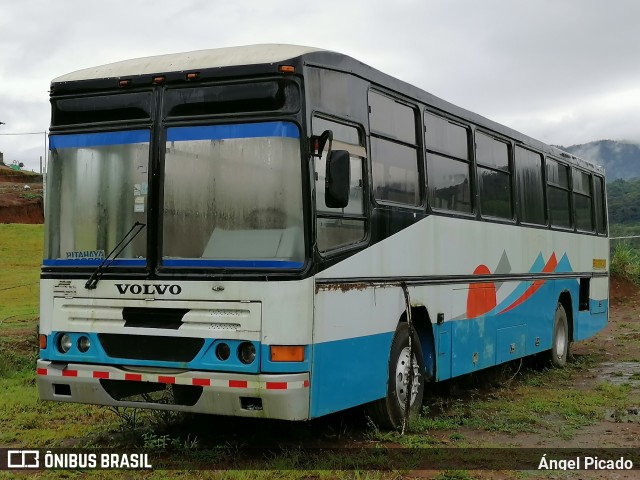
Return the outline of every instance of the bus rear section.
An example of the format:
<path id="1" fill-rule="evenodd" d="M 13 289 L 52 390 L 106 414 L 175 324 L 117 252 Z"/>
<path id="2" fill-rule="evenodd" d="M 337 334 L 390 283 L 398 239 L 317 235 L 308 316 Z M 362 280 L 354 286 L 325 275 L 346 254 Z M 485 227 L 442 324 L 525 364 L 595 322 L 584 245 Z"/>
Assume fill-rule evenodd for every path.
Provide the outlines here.
<path id="1" fill-rule="evenodd" d="M 237 284 L 216 282 L 205 285 L 184 282 L 166 283 L 101 280 L 95 295 L 82 295 L 85 282 L 74 280 L 46 280 L 43 285 L 43 312 L 49 312 L 41 321 L 41 350 L 37 366 L 39 394 L 41 399 L 125 407 L 141 407 L 237 416 L 303 420 L 309 417 L 310 332 L 295 325 L 306 315 L 311 293 L 307 282 Z M 273 301 L 279 294 L 297 300 L 286 305 Z M 215 292 L 216 300 L 208 299 Z M 239 300 L 241 294 L 248 299 Z"/>

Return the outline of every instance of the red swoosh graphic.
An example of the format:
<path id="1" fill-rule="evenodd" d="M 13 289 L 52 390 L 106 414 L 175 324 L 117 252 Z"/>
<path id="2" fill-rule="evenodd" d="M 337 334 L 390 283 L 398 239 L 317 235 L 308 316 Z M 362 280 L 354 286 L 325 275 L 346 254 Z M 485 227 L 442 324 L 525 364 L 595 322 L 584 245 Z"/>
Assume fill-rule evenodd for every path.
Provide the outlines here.
<path id="1" fill-rule="evenodd" d="M 545 280 L 535 280 L 527 289 L 516 301 L 506 308 L 498 313 L 501 314 L 507 312 L 513 309 L 519 305 L 523 303 L 535 293 L 545 282 Z M 551 273 L 554 271 L 558 264 L 556 256 L 554 252 L 542 270 L 543 273 Z"/>

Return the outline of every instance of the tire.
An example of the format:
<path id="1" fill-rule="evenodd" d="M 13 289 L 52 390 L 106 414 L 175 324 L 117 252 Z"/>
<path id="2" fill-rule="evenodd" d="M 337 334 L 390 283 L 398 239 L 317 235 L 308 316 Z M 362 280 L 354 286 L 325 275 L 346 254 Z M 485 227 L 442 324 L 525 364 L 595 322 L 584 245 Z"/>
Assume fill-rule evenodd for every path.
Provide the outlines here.
<path id="1" fill-rule="evenodd" d="M 570 345 L 569 327 L 568 318 L 564 306 L 560 303 L 558 303 L 555 314 L 553 329 L 551 350 L 548 353 L 547 361 L 553 367 L 558 368 L 562 368 L 566 366 L 567 360 L 569 355 Z"/>
<path id="2" fill-rule="evenodd" d="M 408 327 L 405 322 L 398 326 L 393 338 L 390 350 L 386 397 L 371 403 L 367 412 L 375 424 L 384 429 L 399 429 L 402 425 L 404 414 L 409 365 L 409 338 Z M 411 396 L 410 415 L 414 416 L 420 412 L 424 391 L 425 374 L 422 348 L 415 332 L 412 343 L 414 363 L 413 392 Z"/>

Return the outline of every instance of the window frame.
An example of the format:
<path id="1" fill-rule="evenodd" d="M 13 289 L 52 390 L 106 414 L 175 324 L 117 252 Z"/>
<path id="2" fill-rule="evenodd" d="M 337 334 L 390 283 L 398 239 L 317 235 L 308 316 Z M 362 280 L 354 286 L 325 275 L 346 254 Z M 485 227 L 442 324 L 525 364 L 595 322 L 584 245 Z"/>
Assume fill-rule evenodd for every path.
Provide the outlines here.
<path id="1" fill-rule="evenodd" d="M 593 192 L 594 208 L 595 230 L 595 234 L 599 236 L 608 236 L 608 215 L 606 189 L 606 182 L 604 177 L 592 171 Z M 602 222 L 602 232 L 598 227 L 598 202 L 601 202 L 600 206 L 602 210 L 602 218 L 600 219 Z M 601 190 L 600 194 L 597 193 L 598 188 L 597 184 L 599 180 L 601 184 L 600 188 Z"/>
<path id="2" fill-rule="evenodd" d="M 555 157 L 549 155 L 545 155 L 546 197 L 548 208 L 549 227 L 553 230 L 558 230 L 568 232 L 575 232 L 575 221 L 573 213 L 572 177 L 571 172 L 572 165 L 564 163 Z M 569 208 L 568 212 L 570 225 L 568 226 L 555 225 L 552 220 L 550 196 L 553 188 L 564 191 L 568 194 L 569 204 Z M 568 170 L 567 179 L 567 187 L 564 187 L 559 184 L 552 182 L 549 177 L 548 170 L 549 161 L 552 161 Z"/>
<path id="3" fill-rule="evenodd" d="M 547 197 L 547 181 L 545 157 L 543 153 L 530 147 L 525 144 L 515 144 L 513 151 L 513 156 L 515 176 L 515 180 L 516 210 L 516 217 L 519 224 L 527 227 L 542 228 L 548 228 L 550 225 L 549 207 Z M 521 192 L 519 180 L 520 176 L 520 171 L 517 152 L 518 148 L 537 155 L 540 159 L 542 199 L 543 205 L 542 207 L 544 219 L 544 223 L 535 223 L 523 220 L 523 210 L 520 202 L 521 198 Z"/>
<path id="4" fill-rule="evenodd" d="M 426 171 L 424 155 L 420 130 L 422 127 L 422 122 L 420 118 L 421 112 L 420 106 L 400 98 L 392 93 L 387 92 L 371 87 L 367 91 L 367 106 L 368 112 L 367 117 L 369 137 L 369 150 L 368 155 L 370 166 L 370 193 L 373 204 L 377 206 L 397 207 L 417 211 L 424 211 L 426 202 L 426 185 L 424 180 Z M 418 197 L 418 204 L 412 204 L 390 200 L 381 199 L 376 196 L 376 186 L 374 178 L 374 159 L 372 155 L 372 139 L 374 138 L 411 149 L 416 152 L 417 193 Z M 410 109 L 413 113 L 415 134 L 415 144 L 408 143 L 407 141 L 397 138 L 388 133 L 376 130 L 371 128 L 371 118 L 372 116 L 371 105 L 369 100 L 371 93 L 384 97 Z"/>
<path id="5" fill-rule="evenodd" d="M 312 224 L 314 244 L 314 248 L 320 256 L 324 258 L 363 248 L 369 243 L 371 235 L 370 220 L 370 179 L 369 155 L 366 145 L 366 132 L 363 125 L 319 111 L 313 110 L 311 114 L 311 134 L 313 135 L 314 122 L 315 118 L 353 128 L 357 131 L 360 145 L 356 146 L 362 151 L 355 152 L 348 149 L 349 146 L 356 147 L 355 145 L 339 140 L 333 139 L 332 144 L 332 149 L 347 149 L 352 157 L 362 158 L 362 195 L 363 211 L 361 215 L 356 214 L 325 211 L 319 211 L 316 200 L 316 182 L 315 157 L 311 157 L 313 168 L 311 169 L 313 213 L 312 218 Z M 359 241 L 349 244 L 336 246 L 322 251 L 318 246 L 318 218 L 341 220 L 340 219 L 362 221 L 364 229 L 364 235 Z M 358 153 L 363 153 L 363 156 Z"/>
<path id="6" fill-rule="evenodd" d="M 422 114 L 422 119 L 424 126 L 424 132 L 423 136 L 425 156 L 424 157 L 426 181 L 425 186 L 426 191 L 425 195 L 430 211 L 435 213 L 444 215 L 468 218 L 476 218 L 478 213 L 477 200 L 476 171 L 473 167 L 474 162 L 473 143 L 473 129 L 471 125 L 465 123 L 442 112 L 425 108 Z M 466 164 L 468 169 L 470 207 L 470 211 L 455 210 L 436 207 L 432 201 L 430 191 L 430 180 L 428 162 L 428 158 L 429 154 Z M 465 130 L 467 139 L 467 159 L 457 157 L 445 152 L 431 148 L 426 138 L 427 133 L 426 118 L 427 114 L 431 115 L 461 128 Z"/>
<path id="7" fill-rule="evenodd" d="M 571 166 L 571 178 L 572 208 L 574 217 L 575 231 L 581 233 L 597 233 L 596 226 L 595 212 L 593 176 L 592 172 L 586 171 L 575 166 Z M 590 231 L 578 227 L 578 221 L 576 195 L 582 198 L 588 198 L 590 206 L 591 226 Z M 588 180 L 587 185 L 590 190 L 590 194 L 583 193 L 575 189 L 574 174 L 576 173 L 588 176 Z"/>
<path id="8" fill-rule="evenodd" d="M 478 202 L 477 209 L 480 219 L 484 221 L 492 221 L 501 223 L 516 224 L 517 218 L 514 179 L 514 157 L 513 140 L 482 128 L 475 128 L 473 134 L 473 150 L 474 168 L 476 180 L 477 196 Z M 509 180 L 509 196 L 511 213 L 511 217 L 502 217 L 485 214 L 482 210 L 482 194 L 480 186 L 481 178 L 479 172 L 480 168 L 507 175 Z M 479 162 L 477 151 L 478 146 L 477 137 L 478 133 L 484 135 L 492 140 L 505 144 L 507 148 L 507 170 L 497 167 Z"/>

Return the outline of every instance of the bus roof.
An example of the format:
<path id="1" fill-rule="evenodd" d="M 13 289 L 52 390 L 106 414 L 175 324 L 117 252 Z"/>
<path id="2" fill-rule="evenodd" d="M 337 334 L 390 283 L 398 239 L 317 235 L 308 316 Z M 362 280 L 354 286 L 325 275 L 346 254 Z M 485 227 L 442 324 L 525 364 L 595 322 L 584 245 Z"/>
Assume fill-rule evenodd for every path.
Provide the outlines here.
<path id="1" fill-rule="evenodd" d="M 106 78 L 184 71 L 233 66 L 275 63 L 294 58 L 312 52 L 325 51 L 317 48 L 293 45 L 277 44 L 262 44 L 201 50 L 189 52 L 169 54 L 131 59 L 80 70 L 55 78 L 51 83 L 57 83 Z"/>
<path id="2" fill-rule="evenodd" d="M 52 82 L 52 87 L 56 84 L 71 84 L 79 82 L 144 75 L 161 75 L 174 72 L 213 70 L 225 67 L 233 67 L 271 65 L 287 61 L 296 61 L 304 65 L 328 68 L 358 76 L 380 86 L 425 104 L 454 116 L 474 123 L 563 158 L 573 164 L 604 174 L 603 167 L 546 144 L 480 115 L 455 105 L 406 82 L 371 67 L 349 56 L 332 51 L 313 47 L 283 44 L 258 44 L 252 45 L 220 48 L 137 58 L 75 71 L 55 78 Z"/>

